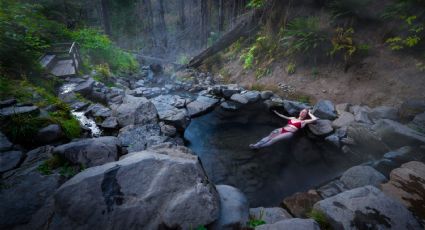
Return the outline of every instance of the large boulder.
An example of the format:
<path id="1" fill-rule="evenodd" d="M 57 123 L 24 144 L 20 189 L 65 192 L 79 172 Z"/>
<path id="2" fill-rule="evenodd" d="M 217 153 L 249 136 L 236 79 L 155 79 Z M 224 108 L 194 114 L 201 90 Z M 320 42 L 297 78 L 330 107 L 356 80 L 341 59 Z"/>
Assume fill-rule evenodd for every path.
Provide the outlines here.
<path id="1" fill-rule="evenodd" d="M 27 167 L 17 169 L 11 172 L 11 176 L 2 180 L 2 187 L 0 190 L 0 229 L 11 229 L 18 225 L 24 224 L 30 221 L 32 215 L 43 206 L 44 202 L 48 199 L 61 184 L 61 178 L 59 174 L 45 175 L 41 174 L 37 168 L 43 163 L 40 161 L 35 164 L 27 165 Z"/>
<path id="2" fill-rule="evenodd" d="M 262 220 L 268 224 L 272 224 L 282 220 L 288 219 L 293 217 L 284 209 L 279 207 L 266 208 L 262 207 L 257 207 L 259 208 L 251 208 L 249 211 L 250 219 L 261 220 Z"/>
<path id="3" fill-rule="evenodd" d="M 321 100 L 317 102 L 313 109 L 313 114 L 322 119 L 335 120 L 337 117 L 336 111 L 334 105 L 331 101 L 327 100 Z"/>
<path id="4" fill-rule="evenodd" d="M 178 150 L 168 149 L 168 151 L 163 150 L 160 154 L 153 151 L 144 151 L 130 156 L 119 161 L 88 169 L 78 174 L 61 186 L 57 191 L 54 197 L 54 216 L 50 225 L 50 229 L 189 229 L 209 224 L 216 220 L 219 214 L 219 197 L 214 187 L 208 180 L 196 156 L 178 153 Z"/>
<path id="5" fill-rule="evenodd" d="M 159 119 L 178 128 L 182 130 L 186 128 L 189 122 L 189 118 L 185 109 L 183 108 L 186 106 L 187 100 L 178 96 L 166 95 L 161 95 L 151 100 L 155 106 L 157 111 L 158 111 Z"/>
<path id="6" fill-rule="evenodd" d="M 152 123 L 157 123 L 157 112 L 155 106 L 147 99 L 143 97 L 134 97 L 127 94 L 123 99 L 123 103 L 119 105 L 112 106 L 112 113 L 114 117 L 117 117 L 120 126 L 124 127 L 128 125 L 135 125 L 140 124 L 142 125 Z"/>
<path id="7" fill-rule="evenodd" d="M 100 127 L 104 128 L 102 129 L 107 129 L 111 130 L 116 129 L 119 127 L 118 119 L 115 117 L 110 117 L 106 118 L 101 124 Z"/>
<path id="8" fill-rule="evenodd" d="M 425 134 L 421 133 L 410 128 L 409 127 L 395 121 L 390 120 L 386 119 L 382 119 L 377 122 L 373 127 L 376 133 L 381 137 L 383 142 L 384 142 L 389 146 L 393 148 L 399 148 L 405 146 L 419 146 L 425 144 Z"/>
<path id="9" fill-rule="evenodd" d="M 324 185 L 317 189 L 317 191 L 320 195 L 320 196 L 324 198 L 328 198 L 338 194 L 342 192 L 347 190 L 345 184 L 338 179 L 336 179 Z"/>
<path id="10" fill-rule="evenodd" d="M 13 145 L 5 135 L 1 132 L 0 133 L 0 152 L 3 151 L 5 151 L 10 150 L 13 146 Z"/>
<path id="11" fill-rule="evenodd" d="M 160 135 L 161 129 L 158 124 L 151 124 L 147 125 L 139 125 L 135 126 L 133 125 L 127 126 L 121 129 L 118 135 L 118 137 L 124 147 L 125 146 L 129 152 L 135 152 L 144 150 L 149 147 L 158 144 L 157 140 Z M 167 137 L 162 137 L 165 138 L 161 141 L 164 142 Z"/>
<path id="12" fill-rule="evenodd" d="M 308 127 L 311 132 L 315 135 L 320 136 L 325 136 L 333 132 L 332 122 L 328 120 L 324 120 L 320 119 L 315 122 L 311 124 L 308 124 Z"/>
<path id="13" fill-rule="evenodd" d="M 220 215 L 217 221 L 213 223 L 212 229 L 221 230 L 226 230 L 239 229 L 245 226 L 248 221 L 249 215 L 249 204 L 247 199 L 243 193 L 239 189 L 226 185 L 218 185 L 216 187 L 220 197 Z"/>
<path id="14" fill-rule="evenodd" d="M 332 126 L 336 128 L 339 128 L 348 126 L 352 123 L 353 123 L 355 119 L 354 120 L 354 115 L 348 112 L 346 112 L 342 111 L 337 119 L 332 122 Z"/>
<path id="15" fill-rule="evenodd" d="M 81 94 L 82 96 L 86 96 L 90 95 L 93 89 L 95 82 L 93 78 L 90 78 L 85 81 L 79 84 L 74 88 L 74 92 Z"/>
<path id="16" fill-rule="evenodd" d="M 291 218 L 292 219 L 288 219 L 277 222 L 273 224 L 269 224 L 261 225 L 255 228 L 257 230 L 283 230 L 287 229 L 294 230 L 320 230 L 320 226 L 319 225 L 315 220 L 311 219 L 307 219 Z"/>
<path id="17" fill-rule="evenodd" d="M 370 110 L 369 116 L 372 120 L 387 119 L 398 121 L 399 119 L 398 111 L 396 108 L 387 106 L 380 106 Z"/>
<path id="18" fill-rule="evenodd" d="M 249 102 L 247 98 L 242 95 L 238 93 L 239 94 L 234 94 L 230 97 L 230 101 L 231 100 L 238 103 L 243 104 L 247 104 Z"/>
<path id="19" fill-rule="evenodd" d="M 85 167 L 91 167 L 104 164 L 109 162 L 116 161 L 121 153 L 121 142 L 118 138 L 114 137 L 106 137 L 92 138 L 79 140 L 55 147 L 52 154 L 57 154 L 64 157 L 71 162 L 75 164 L 81 164 Z"/>
<path id="20" fill-rule="evenodd" d="M 394 169 L 390 174 L 390 179 L 387 183 L 382 185 L 382 189 L 384 193 L 400 202 L 404 205 L 411 211 L 415 214 L 422 219 L 425 219 L 425 164 L 421 162 L 413 161 L 402 165 L 401 168 Z"/>
<path id="21" fill-rule="evenodd" d="M 383 142 L 379 136 L 375 134 L 368 125 L 359 123 L 352 123 L 347 130 L 347 139 L 354 141 L 350 147 L 350 148 L 356 155 L 356 157 L 361 159 L 365 158 L 376 157 L 380 157 L 391 149 Z"/>
<path id="22" fill-rule="evenodd" d="M 310 106 L 304 103 L 295 101 L 285 100 L 283 102 L 283 106 L 286 112 L 291 116 L 298 116 L 301 110 L 310 108 Z"/>
<path id="23" fill-rule="evenodd" d="M 214 106 L 220 101 L 217 99 L 205 96 L 198 96 L 198 97 L 195 101 L 191 102 L 187 105 L 187 110 L 190 117 L 195 117 L 203 114 L 209 111 L 214 108 Z"/>
<path id="24" fill-rule="evenodd" d="M 40 129 L 37 133 L 36 140 L 43 144 L 53 143 L 54 142 L 58 141 L 65 136 L 64 135 L 64 134 L 60 125 L 56 124 L 52 124 Z"/>
<path id="25" fill-rule="evenodd" d="M 421 113 L 425 112 L 425 101 L 423 100 L 418 100 L 412 99 L 414 100 L 408 100 L 402 103 L 398 111 L 399 111 L 399 115 L 402 119 L 407 120 L 411 120 L 417 115 Z"/>
<path id="26" fill-rule="evenodd" d="M 371 114 L 371 109 L 367 106 L 352 106 L 350 109 L 350 111 L 354 114 L 354 118 L 356 122 L 368 124 L 372 124 L 372 122 L 369 116 L 370 112 Z"/>
<path id="27" fill-rule="evenodd" d="M 369 166 L 355 166 L 351 168 L 344 172 L 340 179 L 348 189 L 351 189 L 368 185 L 372 185 L 376 187 L 380 187 L 380 184 L 384 183 L 386 180 L 385 176 L 373 168 Z"/>
<path id="28" fill-rule="evenodd" d="M 421 114 L 416 115 L 413 120 L 408 126 L 420 132 L 425 133 L 425 113 L 421 113 Z"/>
<path id="29" fill-rule="evenodd" d="M 314 205 L 314 210 L 318 211 L 324 214 L 331 226 L 335 229 L 421 229 L 421 228 L 414 216 L 400 203 L 388 197 L 382 192 L 374 186 L 366 186 L 347 191 L 321 201 L 320 201 Z"/>
<path id="30" fill-rule="evenodd" d="M 295 217 L 303 218 L 307 217 L 307 215 L 311 210 L 314 204 L 319 201 L 323 199 L 322 198 L 315 190 L 311 190 L 307 192 L 302 192 L 296 193 L 293 195 L 284 199 L 283 202 L 283 206 L 287 208 Z"/>
<path id="31" fill-rule="evenodd" d="M 13 169 L 17 167 L 23 157 L 23 153 L 20 151 L 8 151 L 6 152 L 0 152 L 0 173 L 2 173 Z"/>

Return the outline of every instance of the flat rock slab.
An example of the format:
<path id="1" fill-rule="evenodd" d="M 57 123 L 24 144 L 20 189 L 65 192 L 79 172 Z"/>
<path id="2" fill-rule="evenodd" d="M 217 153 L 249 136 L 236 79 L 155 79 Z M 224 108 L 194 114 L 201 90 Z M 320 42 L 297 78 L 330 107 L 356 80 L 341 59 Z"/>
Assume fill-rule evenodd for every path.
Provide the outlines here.
<path id="1" fill-rule="evenodd" d="M 157 142 L 157 141 L 161 131 L 159 124 L 149 124 L 147 125 L 133 125 L 127 126 L 121 129 L 118 135 L 118 137 L 121 142 L 123 146 L 127 147 L 127 152 L 135 152 L 144 150 L 149 147 L 154 145 L 161 144 Z M 162 137 L 165 138 L 161 141 L 165 141 L 166 137 Z"/>
<path id="2" fill-rule="evenodd" d="M 314 210 L 322 212 L 326 217 L 331 226 L 335 229 L 421 229 L 420 225 L 411 213 L 400 203 L 387 196 L 377 188 L 372 186 L 366 186 L 347 191 L 321 201 L 320 201 L 314 205 Z"/>
<path id="3" fill-rule="evenodd" d="M 9 151 L 7 152 L 0 152 L 0 173 L 2 173 L 13 169 L 18 166 L 23 156 L 23 153 L 20 151 Z"/>
<path id="4" fill-rule="evenodd" d="M 169 149 L 166 152 L 163 148 L 161 154 L 154 151 L 144 151 L 130 156 L 119 161 L 87 169 L 73 177 L 58 189 L 54 197 L 54 210 L 55 214 L 50 225 L 51 229 L 158 229 L 165 228 L 190 229 L 194 227 L 207 225 L 216 220 L 219 214 L 219 197 L 214 187 L 208 180 L 196 156 L 185 154 L 172 153 L 180 150 Z"/>
<path id="5" fill-rule="evenodd" d="M 0 110 L 0 116 L 4 117 L 8 117 L 16 115 L 38 115 L 40 111 L 38 107 L 36 106 L 11 106 L 13 107 L 8 107 L 1 109 Z"/>
<path id="6" fill-rule="evenodd" d="M 411 211 L 420 218 L 425 219 L 425 164 L 421 162 L 414 161 L 404 164 L 399 168 L 393 170 L 390 174 L 390 179 L 388 183 L 382 185 L 383 192 L 389 196 L 394 198 L 399 201 L 403 204 Z"/>
<path id="7" fill-rule="evenodd" d="M 332 126 L 336 128 L 339 128 L 344 127 L 349 125 L 353 122 L 355 121 L 354 116 L 354 115 L 348 112 L 346 112 L 342 111 L 337 119 L 332 122 Z"/>
<path id="8" fill-rule="evenodd" d="M 151 99 L 151 101 L 154 105 L 158 113 L 159 119 L 166 122 L 166 123 L 171 124 L 181 129 L 185 129 L 189 122 L 189 118 L 187 113 L 185 107 L 188 100 L 179 96 L 173 95 L 162 95 L 155 98 Z"/>
<path id="9" fill-rule="evenodd" d="M 120 127 L 124 127 L 130 125 L 138 125 L 138 124 L 142 125 L 149 124 L 157 122 L 157 111 L 153 103 L 147 99 L 143 97 L 134 97 L 127 94 L 123 99 L 123 103 L 119 105 L 112 106 L 112 115 L 117 118 L 119 123 Z"/>
<path id="10" fill-rule="evenodd" d="M 318 223 L 312 219 L 307 219 L 291 218 L 293 219 L 288 219 L 277 222 L 273 224 L 269 224 L 261 225 L 255 228 L 257 230 L 284 230 L 288 229 L 293 230 L 320 230 L 320 227 Z"/>
<path id="11" fill-rule="evenodd" d="M 1 132 L 0 133 L 0 152 L 3 151 L 5 151 L 10 150 L 13 146 L 13 145 L 5 135 Z"/>
<path id="12" fill-rule="evenodd" d="M 187 105 L 187 109 L 188 113 L 191 118 L 194 117 L 199 116 L 206 113 L 212 109 L 214 108 L 214 106 L 220 101 L 217 99 L 205 96 L 198 96 L 198 97 L 195 101 L 191 102 Z"/>

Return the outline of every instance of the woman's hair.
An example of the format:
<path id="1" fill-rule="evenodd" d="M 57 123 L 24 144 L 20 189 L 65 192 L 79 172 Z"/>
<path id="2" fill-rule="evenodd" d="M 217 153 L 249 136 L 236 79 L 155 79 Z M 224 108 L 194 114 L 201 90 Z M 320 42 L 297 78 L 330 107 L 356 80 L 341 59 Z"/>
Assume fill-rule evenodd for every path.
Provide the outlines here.
<path id="1" fill-rule="evenodd" d="M 306 116 L 302 119 L 305 120 L 312 118 L 309 116 L 308 109 L 302 109 L 299 114 L 300 116 L 302 112 L 305 111 L 306 112 Z"/>

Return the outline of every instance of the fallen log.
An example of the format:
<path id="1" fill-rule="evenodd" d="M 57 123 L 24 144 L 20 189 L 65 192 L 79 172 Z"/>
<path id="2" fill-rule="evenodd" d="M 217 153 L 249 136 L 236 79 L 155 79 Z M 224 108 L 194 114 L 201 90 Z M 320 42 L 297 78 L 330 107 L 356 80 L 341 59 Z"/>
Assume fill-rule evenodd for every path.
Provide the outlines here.
<path id="1" fill-rule="evenodd" d="M 234 26 L 232 30 L 223 35 L 219 40 L 196 56 L 192 58 L 185 67 L 188 68 L 194 68 L 198 67 L 208 58 L 226 48 L 235 42 L 240 38 L 255 34 L 259 27 L 259 19 L 262 14 L 263 10 L 254 10 L 246 15 L 239 23 Z"/>

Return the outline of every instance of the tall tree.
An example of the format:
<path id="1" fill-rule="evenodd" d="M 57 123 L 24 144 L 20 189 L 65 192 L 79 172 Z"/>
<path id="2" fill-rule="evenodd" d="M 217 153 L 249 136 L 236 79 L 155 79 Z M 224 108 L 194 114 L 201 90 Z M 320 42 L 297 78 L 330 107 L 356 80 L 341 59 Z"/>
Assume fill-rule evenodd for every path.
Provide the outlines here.
<path id="1" fill-rule="evenodd" d="M 224 31 L 224 0 L 218 0 L 218 12 L 219 16 L 218 21 L 218 30 L 220 33 Z"/>
<path id="2" fill-rule="evenodd" d="M 181 30 L 185 30 L 186 24 L 185 6 L 185 0 L 180 0 L 178 5 L 179 9 L 179 25 Z"/>
<path id="3" fill-rule="evenodd" d="M 158 26 L 159 32 L 158 37 L 159 35 L 162 44 L 161 45 L 165 48 L 167 48 L 168 44 L 167 32 L 165 20 L 164 0 L 159 0 L 159 11 L 158 18 L 159 21 Z"/>
<path id="4" fill-rule="evenodd" d="M 111 30 L 110 15 L 109 0 L 101 0 L 101 9 L 102 17 L 103 27 L 106 34 L 111 37 Z"/>
<path id="5" fill-rule="evenodd" d="M 209 29 L 209 15 L 208 0 L 201 0 L 201 37 L 200 37 L 202 47 L 206 47 L 208 45 Z"/>

